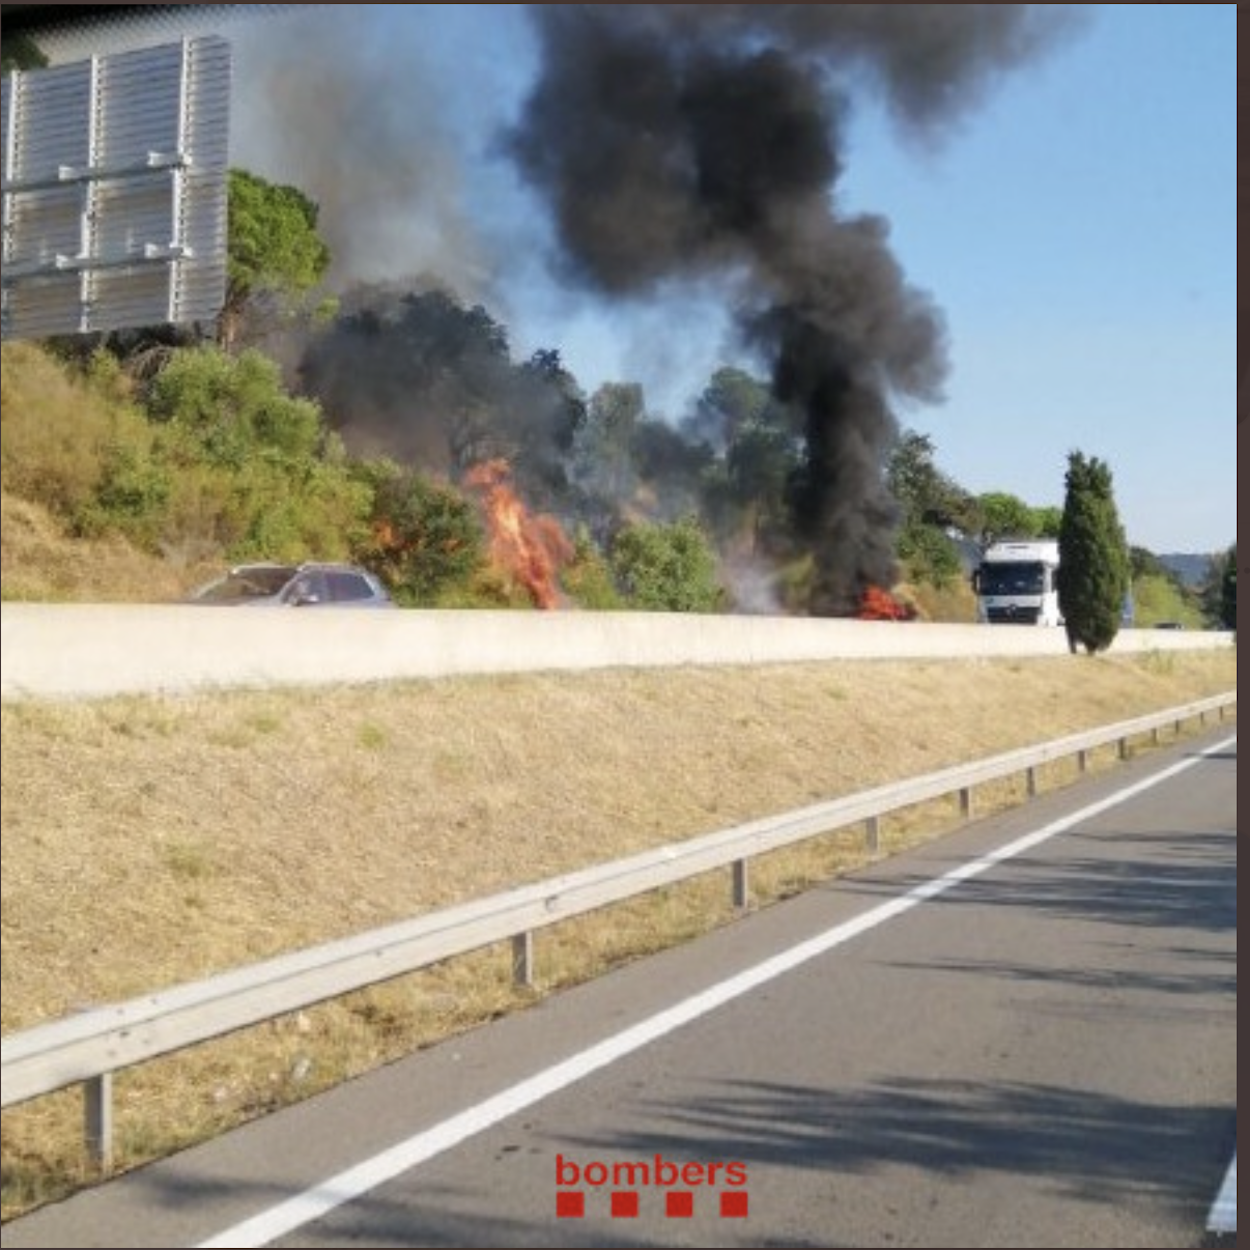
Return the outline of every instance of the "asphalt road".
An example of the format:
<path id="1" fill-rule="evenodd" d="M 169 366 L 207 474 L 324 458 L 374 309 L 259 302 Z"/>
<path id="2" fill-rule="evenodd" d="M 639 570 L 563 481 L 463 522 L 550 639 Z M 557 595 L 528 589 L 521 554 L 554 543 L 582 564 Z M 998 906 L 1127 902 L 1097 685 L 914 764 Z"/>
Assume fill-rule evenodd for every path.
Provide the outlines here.
<path id="1" fill-rule="evenodd" d="M 177 1157 L 4 1227 L 4 1246 L 1080 1246 L 1196 1246 L 1215 1243 L 1206 1221 L 1236 1147 L 1236 748 L 1227 728 L 1162 751 L 757 914 L 687 946 L 644 961 Z"/>

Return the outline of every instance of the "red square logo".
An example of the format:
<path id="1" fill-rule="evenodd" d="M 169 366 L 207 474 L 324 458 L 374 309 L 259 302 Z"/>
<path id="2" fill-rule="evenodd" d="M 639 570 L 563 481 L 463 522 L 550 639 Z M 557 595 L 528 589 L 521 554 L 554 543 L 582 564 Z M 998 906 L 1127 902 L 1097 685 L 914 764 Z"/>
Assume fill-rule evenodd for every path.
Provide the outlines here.
<path id="1" fill-rule="evenodd" d="M 693 1214 L 693 1193 L 686 1191 L 668 1191 L 666 1195 L 666 1215 L 670 1218 L 691 1218 Z"/>
<path id="2" fill-rule="evenodd" d="M 748 1213 L 748 1192 L 735 1190 L 733 1191 L 725 1191 L 720 1194 L 720 1213 L 722 1217 L 732 1217 L 745 1218 Z"/>
<path id="3" fill-rule="evenodd" d="M 639 1196 L 637 1192 L 616 1191 L 611 1194 L 611 1216 L 615 1218 L 636 1218 L 639 1213 Z"/>
<path id="4" fill-rule="evenodd" d="M 556 1212 L 557 1218 L 579 1218 L 584 1216 L 584 1193 L 580 1191 L 556 1191 Z"/>

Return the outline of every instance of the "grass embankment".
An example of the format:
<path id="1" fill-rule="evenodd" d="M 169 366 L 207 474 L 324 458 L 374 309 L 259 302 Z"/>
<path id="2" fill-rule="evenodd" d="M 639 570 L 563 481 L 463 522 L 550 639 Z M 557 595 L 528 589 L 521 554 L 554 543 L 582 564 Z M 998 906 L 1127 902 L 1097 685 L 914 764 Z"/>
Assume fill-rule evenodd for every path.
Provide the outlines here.
<path id="1" fill-rule="evenodd" d="M 64 525 L 42 506 L 6 493 L 0 493 L 0 596 L 6 601 L 108 603 L 174 603 L 185 599 L 193 588 L 221 570 L 221 564 L 207 561 L 180 564 L 144 553 L 115 534 L 94 539 L 67 539 Z"/>
<path id="2" fill-rule="evenodd" d="M 0 709 L 4 830 L 2 1024 L 5 1033 L 61 1016 L 80 1005 L 115 1001 L 606 859 L 1235 688 L 1236 651 L 980 661 L 865 661 L 730 668 L 453 679 L 365 688 L 7 705 Z M 540 934 L 535 990 L 513 988 L 507 950 L 486 951 L 122 1074 L 115 1081 L 116 1166 L 127 1169 L 516 1007 L 545 992 L 730 919 L 728 881 L 720 874 Z M 81 1149 L 81 1098 L 70 1091 L 4 1113 L 3 1212 L 6 1219 L 93 1179 Z M 861 829 L 851 829 L 752 866 L 752 889 L 761 904 L 866 861 Z M 933 804 L 882 822 L 881 855 L 951 828 L 954 805 Z M 978 797 L 979 811 L 1023 799 L 1023 789 L 1004 785 Z M 1062 785 L 1076 774 L 1056 766 L 1042 785 Z M 1110 749 L 1093 767 L 1115 767 Z"/>

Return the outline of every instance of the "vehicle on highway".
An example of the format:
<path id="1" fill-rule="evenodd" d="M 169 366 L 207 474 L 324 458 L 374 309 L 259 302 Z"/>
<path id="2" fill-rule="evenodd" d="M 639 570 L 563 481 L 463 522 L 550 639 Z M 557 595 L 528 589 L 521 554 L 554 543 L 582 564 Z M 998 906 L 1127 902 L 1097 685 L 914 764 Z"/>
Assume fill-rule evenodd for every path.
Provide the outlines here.
<path id="1" fill-rule="evenodd" d="M 981 623 L 1056 627 L 1064 623 L 1058 596 L 1059 543 L 1054 539 L 1007 539 L 994 542 L 985 551 L 973 574 L 972 583 L 977 599 L 977 620 Z"/>
<path id="2" fill-rule="evenodd" d="M 374 574 L 358 566 L 340 563 L 305 562 L 298 564 L 258 563 L 236 565 L 222 576 L 198 588 L 189 599 L 190 603 L 209 606 L 257 607 L 264 606 L 290 607 L 388 608 L 396 606 L 387 589 Z"/>

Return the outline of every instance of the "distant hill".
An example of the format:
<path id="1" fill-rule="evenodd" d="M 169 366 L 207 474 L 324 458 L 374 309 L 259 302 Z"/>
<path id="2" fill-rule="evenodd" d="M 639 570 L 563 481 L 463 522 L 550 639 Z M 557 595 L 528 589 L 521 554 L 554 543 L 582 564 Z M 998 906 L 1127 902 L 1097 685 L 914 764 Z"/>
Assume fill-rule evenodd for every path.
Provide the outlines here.
<path id="1" fill-rule="evenodd" d="M 1158 560 L 1168 569 L 1178 575 L 1186 586 L 1197 587 L 1205 583 L 1213 553 L 1169 553 L 1157 555 Z"/>

